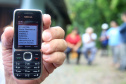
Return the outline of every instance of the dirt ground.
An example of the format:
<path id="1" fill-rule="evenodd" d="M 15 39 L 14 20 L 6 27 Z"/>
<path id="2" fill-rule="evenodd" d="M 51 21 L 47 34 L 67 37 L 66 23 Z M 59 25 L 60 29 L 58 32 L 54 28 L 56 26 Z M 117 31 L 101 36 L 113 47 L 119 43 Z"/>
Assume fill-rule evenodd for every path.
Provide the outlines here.
<path id="1" fill-rule="evenodd" d="M 97 54 L 93 64 L 90 66 L 88 66 L 85 59 L 83 55 L 81 55 L 80 65 L 76 65 L 76 59 L 71 59 L 71 63 L 69 64 L 68 65 L 65 61 L 64 64 L 60 67 L 58 68 L 47 78 L 46 79 L 42 84 L 126 84 L 126 72 L 122 72 L 117 69 L 116 68 L 112 66 L 112 56 L 107 56 L 101 57 L 100 54 L 100 50 Z"/>

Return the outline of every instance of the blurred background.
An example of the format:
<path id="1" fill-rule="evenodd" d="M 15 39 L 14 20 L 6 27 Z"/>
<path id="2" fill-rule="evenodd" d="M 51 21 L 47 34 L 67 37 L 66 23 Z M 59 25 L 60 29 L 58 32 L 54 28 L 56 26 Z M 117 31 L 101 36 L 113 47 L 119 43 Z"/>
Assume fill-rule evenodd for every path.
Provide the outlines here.
<path id="1" fill-rule="evenodd" d="M 124 48 L 122 47 L 126 46 L 126 42 L 122 41 L 121 40 L 121 39 L 125 40 L 126 34 L 126 4 L 126 0 L 0 0 L 0 36 L 4 30 L 5 26 L 12 26 L 13 16 L 13 11 L 16 9 L 38 9 L 42 10 L 43 14 L 50 14 L 52 19 L 52 23 L 51 26 L 60 26 L 65 30 L 66 34 L 65 39 L 68 43 L 68 47 L 65 52 L 67 57 L 63 65 L 57 69 L 48 77 L 46 79 L 42 84 L 126 84 L 126 57 L 125 50 L 126 52 L 126 47 Z M 125 30 L 120 30 L 120 29 L 124 29 Z"/>

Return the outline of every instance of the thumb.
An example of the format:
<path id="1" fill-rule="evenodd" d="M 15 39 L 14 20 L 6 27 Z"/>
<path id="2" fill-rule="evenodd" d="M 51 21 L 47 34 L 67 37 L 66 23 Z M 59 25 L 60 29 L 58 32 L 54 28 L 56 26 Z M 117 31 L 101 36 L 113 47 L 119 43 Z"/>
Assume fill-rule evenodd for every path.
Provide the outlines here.
<path id="1" fill-rule="evenodd" d="M 1 37 L 2 43 L 2 49 L 8 49 L 12 48 L 13 40 L 14 31 L 13 27 L 6 27 Z"/>

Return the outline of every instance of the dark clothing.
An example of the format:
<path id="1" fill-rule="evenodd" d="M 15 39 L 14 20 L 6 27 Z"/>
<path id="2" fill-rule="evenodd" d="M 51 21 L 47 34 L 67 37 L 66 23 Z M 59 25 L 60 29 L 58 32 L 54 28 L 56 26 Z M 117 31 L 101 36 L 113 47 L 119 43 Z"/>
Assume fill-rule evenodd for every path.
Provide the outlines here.
<path id="1" fill-rule="evenodd" d="M 126 51 L 125 53 L 126 49 L 126 23 L 123 23 L 120 27 L 120 32 L 122 45 L 121 43 L 121 50 L 120 48 L 121 52 L 120 63 L 120 70 L 124 71 L 125 69 L 126 71 Z"/>
<path id="2" fill-rule="evenodd" d="M 105 39 L 101 41 L 101 45 L 102 51 L 101 52 L 101 56 L 107 56 L 108 55 L 108 51 L 107 48 L 108 44 L 107 31 L 102 31 L 101 36 L 101 38 L 105 38 Z"/>
<path id="3" fill-rule="evenodd" d="M 122 43 L 126 43 L 126 23 L 124 23 L 120 26 L 120 30 L 121 40 Z"/>
<path id="4" fill-rule="evenodd" d="M 101 36 L 102 37 L 106 38 L 102 41 L 101 42 L 102 45 L 107 46 L 108 45 L 107 32 L 108 31 L 102 31 Z"/>
<path id="5" fill-rule="evenodd" d="M 103 50 L 107 50 L 108 45 L 101 44 L 101 46 Z"/>
<path id="6" fill-rule="evenodd" d="M 72 53 L 72 49 L 68 47 L 67 48 L 65 52 L 67 56 L 67 61 L 69 64 L 69 55 L 71 51 Z M 80 56 L 81 52 L 80 48 L 76 51 L 78 55 L 77 60 L 77 64 L 79 64 Z"/>

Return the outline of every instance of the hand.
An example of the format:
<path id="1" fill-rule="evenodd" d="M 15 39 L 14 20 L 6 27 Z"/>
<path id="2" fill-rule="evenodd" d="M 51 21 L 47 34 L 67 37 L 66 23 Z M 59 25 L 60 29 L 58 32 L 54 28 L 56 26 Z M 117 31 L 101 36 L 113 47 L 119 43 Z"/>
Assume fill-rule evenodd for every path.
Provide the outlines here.
<path id="1" fill-rule="evenodd" d="M 74 48 L 74 45 L 69 43 L 67 43 L 69 48 Z"/>
<path id="2" fill-rule="evenodd" d="M 73 49 L 73 51 L 77 51 L 78 49 L 78 47 L 74 46 Z"/>
<path id="3" fill-rule="evenodd" d="M 3 34 L 2 35 L 1 40 L 2 38 L 2 52 L 4 68 L 5 72 L 6 84 L 40 84 L 49 74 L 53 72 L 53 70 L 60 66 L 64 62 L 65 58 L 64 50 L 66 49 L 67 45 L 67 43 L 63 40 L 65 32 L 64 34 L 64 32 L 62 28 L 58 27 L 56 27 L 50 28 L 51 23 L 51 19 L 50 15 L 44 14 L 43 17 L 43 24 L 44 30 L 42 34 L 42 38 L 44 42 L 43 41 L 41 49 L 43 53 L 43 66 L 42 75 L 39 79 L 33 80 L 19 80 L 13 77 L 12 70 L 12 45 L 13 41 L 12 43 L 14 33 L 14 29 L 11 27 L 6 28 Z M 51 78 L 50 80 L 52 80 Z"/>
<path id="4" fill-rule="evenodd" d="M 106 40 L 106 38 L 102 36 L 100 39 L 100 41 L 102 41 Z"/>
<path id="5" fill-rule="evenodd" d="M 90 41 L 86 42 L 88 43 L 92 42 Z"/>

